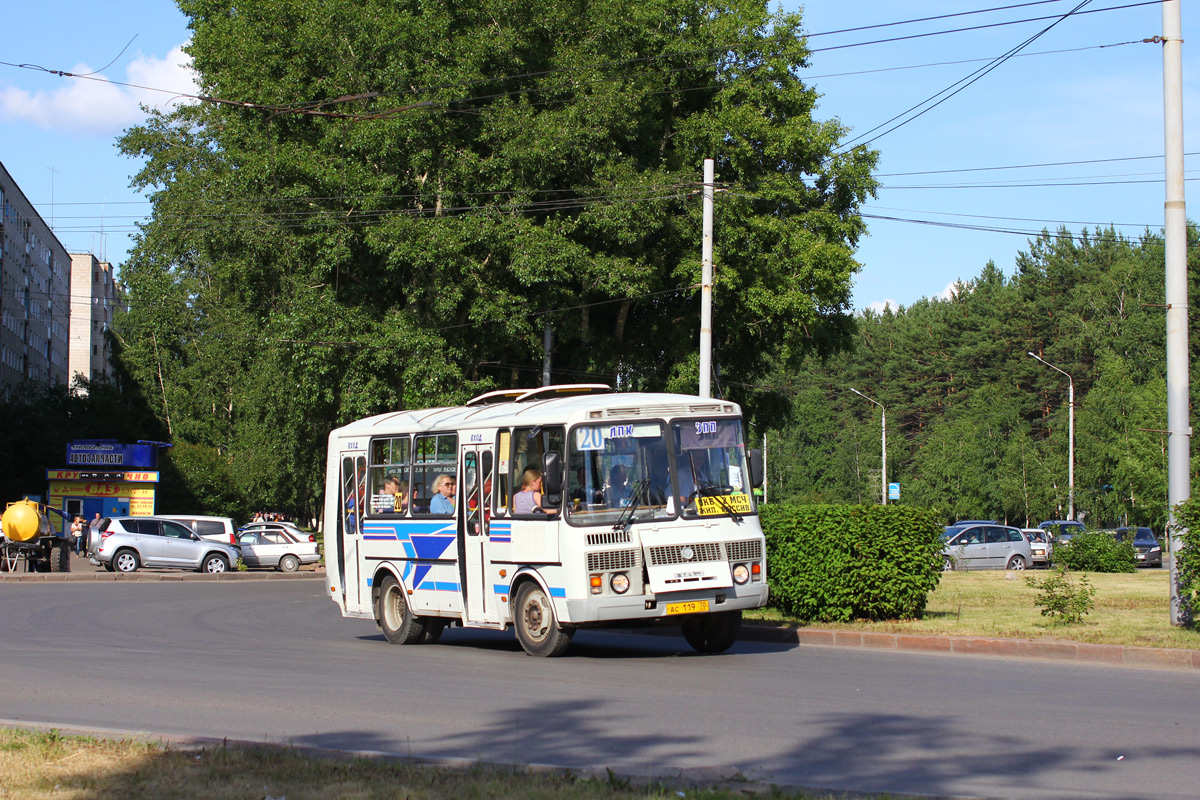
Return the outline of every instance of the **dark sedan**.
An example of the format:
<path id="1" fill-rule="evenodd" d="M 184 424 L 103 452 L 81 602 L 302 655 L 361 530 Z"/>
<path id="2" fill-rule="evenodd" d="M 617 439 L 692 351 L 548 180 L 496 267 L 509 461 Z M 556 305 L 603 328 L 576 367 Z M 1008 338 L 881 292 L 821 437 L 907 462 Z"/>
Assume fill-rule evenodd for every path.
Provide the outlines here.
<path id="1" fill-rule="evenodd" d="M 1132 531 L 1132 544 L 1135 550 L 1138 566 L 1145 566 L 1162 567 L 1162 548 L 1151 528 L 1145 527 L 1137 527 L 1131 528 L 1123 527 L 1115 529 L 1115 536 L 1118 541 L 1127 541 Z"/>

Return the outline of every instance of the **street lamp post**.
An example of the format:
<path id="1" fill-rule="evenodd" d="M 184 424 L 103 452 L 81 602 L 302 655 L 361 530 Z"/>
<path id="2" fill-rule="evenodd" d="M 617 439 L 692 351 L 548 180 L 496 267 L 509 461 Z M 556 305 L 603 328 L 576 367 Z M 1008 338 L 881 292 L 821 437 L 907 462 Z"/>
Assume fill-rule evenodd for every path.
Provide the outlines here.
<path id="1" fill-rule="evenodd" d="M 884 405 L 850 386 L 850 390 L 864 399 L 881 408 L 881 436 L 882 452 L 881 473 L 882 477 L 881 482 L 881 505 L 887 505 L 887 493 L 888 487 L 886 465 L 886 409 Z"/>
<path id="2" fill-rule="evenodd" d="M 1069 382 L 1068 416 L 1069 424 L 1069 461 L 1068 465 L 1069 501 L 1068 519 L 1073 521 L 1075 515 L 1074 502 L 1074 393 L 1072 376 L 1064 370 L 1048 362 L 1033 352 L 1027 352 L 1027 354 L 1043 364 L 1066 376 Z"/>

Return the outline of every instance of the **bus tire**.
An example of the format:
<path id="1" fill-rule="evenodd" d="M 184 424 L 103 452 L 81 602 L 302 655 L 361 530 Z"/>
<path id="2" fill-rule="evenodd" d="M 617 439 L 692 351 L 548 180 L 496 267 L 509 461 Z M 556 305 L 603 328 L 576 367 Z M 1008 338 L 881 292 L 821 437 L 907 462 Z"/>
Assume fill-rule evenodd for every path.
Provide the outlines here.
<path id="1" fill-rule="evenodd" d="M 703 653 L 720 653 L 729 649 L 736 640 L 742 621 L 742 612 L 738 610 L 699 615 L 684 621 L 681 626 L 682 632 L 688 643 L 697 651 Z"/>
<path id="2" fill-rule="evenodd" d="M 423 639 L 423 643 L 432 644 L 438 642 L 446 627 L 446 619 L 433 618 L 425 620 L 425 634 Z"/>
<path id="3" fill-rule="evenodd" d="M 423 640 L 426 633 L 426 625 L 413 614 L 407 600 L 404 588 L 394 576 L 388 575 L 382 582 L 377 601 L 376 616 L 387 641 L 392 644 L 414 644 Z"/>
<path id="4" fill-rule="evenodd" d="M 513 617 L 518 640 L 528 655 L 540 657 L 556 657 L 564 654 L 570 645 L 573 629 L 565 629 L 557 623 L 554 615 L 553 604 L 539 584 L 527 580 L 519 589 L 516 595 Z"/>

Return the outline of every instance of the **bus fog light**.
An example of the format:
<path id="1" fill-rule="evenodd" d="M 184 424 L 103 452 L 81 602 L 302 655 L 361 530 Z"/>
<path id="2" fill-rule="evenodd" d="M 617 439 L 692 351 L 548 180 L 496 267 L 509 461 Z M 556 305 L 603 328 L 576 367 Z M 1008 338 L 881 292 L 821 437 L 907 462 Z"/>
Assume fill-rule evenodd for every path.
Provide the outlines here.
<path id="1" fill-rule="evenodd" d="M 592 594 L 601 594 L 603 585 L 602 580 L 602 576 L 598 574 L 590 575 L 590 586 Z"/>
<path id="2" fill-rule="evenodd" d="M 630 581 L 626 573 L 616 573 L 611 576 L 609 584 L 613 591 L 618 594 L 625 594 L 629 589 L 630 585 Z"/>
<path id="3" fill-rule="evenodd" d="M 734 567 L 732 575 L 734 582 L 740 585 L 747 583 L 750 577 L 750 572 L 745 564 L 738 564 Z"/>

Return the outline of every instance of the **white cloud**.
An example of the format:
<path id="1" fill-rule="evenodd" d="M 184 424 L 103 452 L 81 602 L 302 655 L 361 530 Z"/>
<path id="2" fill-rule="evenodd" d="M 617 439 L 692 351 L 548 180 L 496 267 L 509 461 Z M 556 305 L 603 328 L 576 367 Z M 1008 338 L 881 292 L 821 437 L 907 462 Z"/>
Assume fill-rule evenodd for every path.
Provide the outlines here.
<path id="1" fill-rule="evenodd" d="M 125 78 L 121 82 L 130 86 L 117 85 L 101 74 L 85 78 L 61 77 L 62 85 L 51 91 L 29 91 L 10 85 L 0 85 L 0 119 L 31 124 L 41 129 L 107 137 L 143 120 L 141 104 L 166 110 L 181 100 L 179 94 L 195 94 L 197 89 L 189 58 L 182 52 L 182 45 L 175 48 L 164 58 L 140 54 L 127 66 Z M 95 70 L 81 62 L 68 71 L 82 76 Z"/>
<path id="2" fill-rule="evenodd" d="M 936 295 L 937 298 L 943 300 L 951 300 L 957 293 L 957 288 L 960 282 L 958 279 L 952 281 L 944 288 L 942 292 Z"/>
<path id="3" fill-rule="evenodd" d="M 867 305 L 866 308 L 877 314 L 883 314 L 888 307 L 890 306 L 894 312 L 899 309 L 899 303 L 893 299 L 887 299 L 880 301 L 875 301 Z"/>

